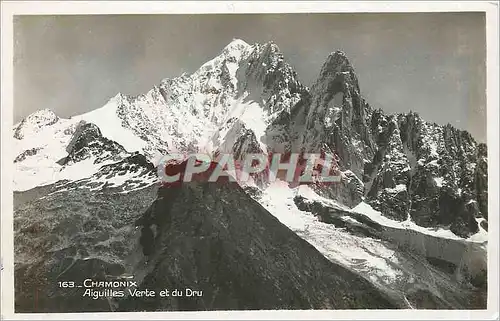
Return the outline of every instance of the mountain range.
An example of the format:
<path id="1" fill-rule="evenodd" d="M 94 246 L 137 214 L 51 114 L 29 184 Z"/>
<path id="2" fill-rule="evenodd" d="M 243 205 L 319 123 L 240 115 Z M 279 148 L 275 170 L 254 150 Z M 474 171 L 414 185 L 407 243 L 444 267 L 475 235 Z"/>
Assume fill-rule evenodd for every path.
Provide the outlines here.
<path id="1" fill-rule="evenodd" d="M 30 115 L 13 127 L 15 287 L 16 312 L 61 312 L 280 309 L 362 309 L 413 308 L 458 309 L 486 308 L 488 204 L 487 147 L 465 131 L 426 121 L 414 112 L 391 114 L 373 108 L 364 100 L 354 68 L 344 53 L 335 50 L 327 58 L 311 88 L 306 87 L 274 42 L 250 45 L 236 38 L 215 57 L 192 74 L 163 80 L 146 93 L 136 96 L 117 94 L 101 108 L 65 119 L 45 108 Z M 308 185 L 292 186 L 279 180 L 270 184 L 217 184 L 206 182 L 190 182 L 173 189 L 159 185 L 157 166 L 162 155 L 174 153 L 231 153 L 239 159 L 250 153 L 316 153 L 320 151 L 337 156 L 342 182 L 325 186 Z M 116 279 L 131 276 L 142 290 L 191 289 L 204 292 L 201 297 L 133 297 L 97 299 L 82 297 L 82 288 L 60 288 L 58 281 L 73 281 L 79 284 L 86 278 Z"/>

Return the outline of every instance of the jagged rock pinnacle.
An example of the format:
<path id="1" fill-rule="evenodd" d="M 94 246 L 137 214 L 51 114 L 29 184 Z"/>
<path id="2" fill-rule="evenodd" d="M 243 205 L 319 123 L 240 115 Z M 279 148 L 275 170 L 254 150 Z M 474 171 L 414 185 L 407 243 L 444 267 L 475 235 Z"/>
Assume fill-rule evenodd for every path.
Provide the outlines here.
<path id="1" fill-rule="evenodd" d="M 323 66 L 321 74 L 333 72 L 335 73 L 344 72 L 354 72 L 353 68 L 349 60 L 344 52 L 340 51 L 337 51 L 330 53 Z"/>
<path id="2" fill-rule="evenodd" d="M 25 132 L 30 133 L 34 133 L 38 131 L 43 127 L 52 125 L 59 121 L 59 117 L 51 110 L 46 108 L 46 109 L 39 110 L 31 114 L 25 118 L 18 124 L 14 130 L 14 137 L 17 139 L 23 139 Z"/>

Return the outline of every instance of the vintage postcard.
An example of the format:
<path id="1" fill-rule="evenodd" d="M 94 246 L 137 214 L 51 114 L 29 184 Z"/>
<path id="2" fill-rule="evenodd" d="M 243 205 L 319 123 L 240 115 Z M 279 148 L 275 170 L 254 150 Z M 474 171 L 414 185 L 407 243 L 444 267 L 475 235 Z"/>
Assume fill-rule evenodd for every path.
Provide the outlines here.
<path id="1" fill-rule="evenodd" d="M 237 319 L 433 318 L 498 319 L 498 2 L 433 3 L 372 2 L 7 2 L 2 8 L 2 319 L 125 319 L 184 318 Z"/>

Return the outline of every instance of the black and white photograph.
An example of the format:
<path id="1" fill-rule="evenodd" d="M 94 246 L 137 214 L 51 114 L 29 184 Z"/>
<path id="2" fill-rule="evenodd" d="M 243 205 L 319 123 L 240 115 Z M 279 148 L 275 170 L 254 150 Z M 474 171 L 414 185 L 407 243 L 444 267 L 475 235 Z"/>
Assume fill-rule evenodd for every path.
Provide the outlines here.
<path id="1" fill-rule="evenodd" d="M 498 109 L 489 99 L 489 73 L 488 50 L 487 11 L 481 10 L 414 12 L 319 12 L 167 12 L 155 13 L 67 13 L 13 14 L 10 21 L 12 51 L 7 62 L 2 42 L 2 81 L 5 63 L 12 66 L 11 88 L 11 106 L 2 100 L 2 226 L 2 243 L 8 242 L 12 248 L 2 245 L 2 283 L 11 274 L 11 294 L 3 288 L 2 297 L 11 296 L 13 313 L 25 315 L 75 313 L 86 315 L 103 312 L 127 313 L 237 311 L 298 311 L 335 310 L 383 310 L 396 311 L 447 310 L 488 311 L 485 315 L 498 316 L 498 302 L 492 304 L 493 291 L 498 299 L 498 262 L 490 262 L 491 250 L 498 260 L 498 168 L 498 136 Z M 5 202 L 13 203 L 7 213 Z"/>

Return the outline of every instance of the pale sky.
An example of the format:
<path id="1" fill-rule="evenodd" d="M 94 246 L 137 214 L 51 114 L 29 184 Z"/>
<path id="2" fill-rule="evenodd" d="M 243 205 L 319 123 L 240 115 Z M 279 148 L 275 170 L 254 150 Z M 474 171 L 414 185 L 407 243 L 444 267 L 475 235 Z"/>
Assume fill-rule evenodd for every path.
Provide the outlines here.
<path id="1" fill-rule="evenodd" d="M 441 124 L 450 123 L 459 128 L 469 130 L 478 141 L 486 141 L 486 74 L 485 17 L 483 13 L 423 13 L 347 14 L 292 14 L 270 15 L 259 14 L 205 15 L 176 15 L 16 16 L 14 22 L 14 73 L 15 123 L 38 109 L 49 108 L 62 117 L 80 114 L 102 106 L 119 92 L 134 95 L 145 93 L 164 78 L 171 78 L 186 72 L 190 73 L 215 56 L 234 38 L 239 38 L 249 43 L 273 41 L 278 45 L 287 60 L 296 70 L 304 85 L 312 85 L 329 53 L 338 49 L 345 51 L 357 73 L 362 93 L 371 106 L 390 112 L 418 111 L 424 119 Z"/>

